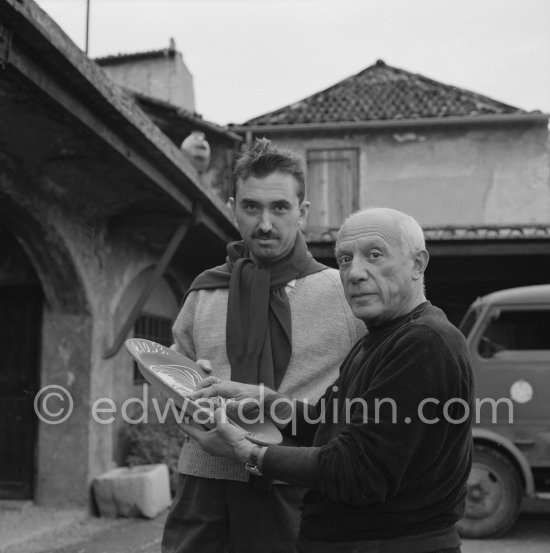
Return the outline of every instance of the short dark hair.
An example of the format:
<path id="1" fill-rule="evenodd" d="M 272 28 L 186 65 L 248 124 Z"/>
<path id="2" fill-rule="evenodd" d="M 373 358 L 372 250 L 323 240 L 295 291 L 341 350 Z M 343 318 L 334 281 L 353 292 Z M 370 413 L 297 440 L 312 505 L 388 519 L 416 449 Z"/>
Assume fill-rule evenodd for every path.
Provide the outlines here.
<path id="1" fill-rule="evenodd" d="M 289 174 L 295 177 L 298 183 L 297 194 L 300 203 L 305 199 L 305 172 L 303 160 L 293 152 L 285 148 L 281 148 L 274 145 L 269 139 L 262 138 L 254 140 L 254 143 L 245 148 L 242 154 L 237 161 L 234 172 L 233 197 L 236 198 L 237 186 L 239 182 L 243 182 L 251 175 L 257 178 L 263 178 L 277 171 Z"/>

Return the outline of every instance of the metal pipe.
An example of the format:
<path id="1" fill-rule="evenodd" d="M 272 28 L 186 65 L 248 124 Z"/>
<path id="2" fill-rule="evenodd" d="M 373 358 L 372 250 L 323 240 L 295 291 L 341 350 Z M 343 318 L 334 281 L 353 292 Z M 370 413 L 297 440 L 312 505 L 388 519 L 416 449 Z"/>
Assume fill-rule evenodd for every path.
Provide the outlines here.
<path id="1" fill-rule="evenodd" d="M 90 8 L 90 0 L 86 0 L 86 19 L 85 40 L 85 53 L 88 54 L 89 48 L 89 30 Z"/>

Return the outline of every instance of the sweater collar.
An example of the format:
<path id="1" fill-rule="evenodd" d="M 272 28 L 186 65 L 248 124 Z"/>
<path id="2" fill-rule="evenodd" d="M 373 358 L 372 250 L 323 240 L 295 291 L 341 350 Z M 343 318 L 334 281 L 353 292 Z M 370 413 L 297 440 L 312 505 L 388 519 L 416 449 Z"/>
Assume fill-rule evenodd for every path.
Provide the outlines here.
<path id="1" fill-rule="evenodd" d="M 366 337 L 371 336 L 378 336 L 388 331 L 392 331 L 409 322 L 417 318 L 427 309 L 431 306 L 431 302 L 427 300 L 420 304 L 408 313 L 399 317 L 380 324 L 367 327 L 368 331 Z"/>

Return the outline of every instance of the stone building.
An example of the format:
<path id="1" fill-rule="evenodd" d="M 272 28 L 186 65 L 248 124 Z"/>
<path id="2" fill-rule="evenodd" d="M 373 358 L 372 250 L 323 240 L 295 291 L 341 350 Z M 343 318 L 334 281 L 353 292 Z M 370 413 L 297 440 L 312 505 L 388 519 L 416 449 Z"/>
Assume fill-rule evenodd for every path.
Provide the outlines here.
<path id="1" fill-rule="evenodd" d="M 249 141 L 254 137 L 265 136 L 301 152 L 307 160 L 308 197 L 312 203 L 307 224 L 308 241 L 314 254 L 328 263 L 333 263 L 332 247 L 337 229 L 345 216 L 355 210 L 369 206 L 386 206 L 402 210 L 415 216 L 426 230 L 431 260 L 427 275 L 429 298 L 446 310 L 454 322 L 458 322 L 470 302 L 477 296 L 499 288 L 546 282 L 550 273 L 550 164 L 547 114 L 527 112 L 484 96 L 388 65 L 380 60 L 359 73 L 298 102 L 232 127 Z"/>
<path id="2" fill-rule="evenodd" d="M 239 236 L 220 195 L 205 182 L 187 156 L 148 117 L 133 98 L 116 85 L 96 63 L 86 57 L 36 4 L 27 0 L 0 0 L 0 352 L 0 498 L 33 498 L 39 505 L 88 505 L 91 479 L 113 466 L 117 459 L 119 410 L 126 399 L 142 393 L 142 385 L 135 380 L 134 367 L 123 346 L 124 339 L 137 333 L 160 341 L 170 341 L 170 327 L 189 281 L 200 271 L 224 260 L 226 242 Z M 117 424 L 104 424 L 92 415 L 93 405 L 103 397 L 112 400 L 117 409 Z M 231 150 L 239 140 L 212 126 L 211 132 Z"/>

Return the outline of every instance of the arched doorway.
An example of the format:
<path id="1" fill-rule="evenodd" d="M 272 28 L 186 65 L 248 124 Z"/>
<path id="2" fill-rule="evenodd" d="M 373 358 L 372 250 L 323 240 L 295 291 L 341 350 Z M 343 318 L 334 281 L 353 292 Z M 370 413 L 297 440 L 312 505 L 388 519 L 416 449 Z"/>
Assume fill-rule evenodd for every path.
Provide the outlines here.
<path id="1" fill-rule="evenodd" d="M 37 433 L 37 420 L 34 412 L 33 401 L 39 386 L 39 374 L 43 295 L 39 280 L 26 254 L 18 242 L 4 227 L 0 226 L 0 242 L 2 246 L 2 254 L 0 262 L 0 465 L 0 498 L 17 499 L 28 499 L 33 497 Z"/>

